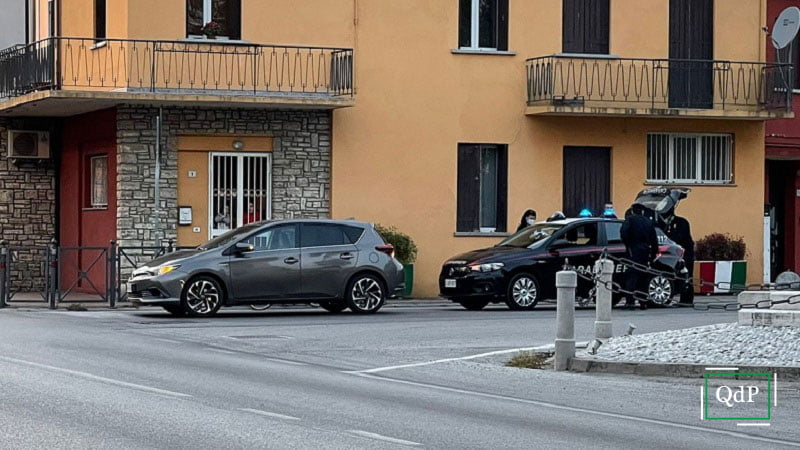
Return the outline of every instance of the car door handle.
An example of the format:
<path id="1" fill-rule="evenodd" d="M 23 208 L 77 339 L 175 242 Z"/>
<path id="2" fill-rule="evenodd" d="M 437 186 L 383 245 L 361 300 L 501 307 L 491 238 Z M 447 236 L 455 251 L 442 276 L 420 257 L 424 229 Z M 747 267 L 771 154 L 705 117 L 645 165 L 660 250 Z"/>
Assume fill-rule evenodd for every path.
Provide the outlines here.
<path id="1" fill-rule="evenodd" d="M 289 264 L 294 264 L 298 262 L 298 259 L 293 257 L 288 257 L 284 259 L 284 263 Z"/>
<path id="2" fill-rule="evenodd" d="M 344 260 L 348 260 L 353 258 L 355 256 L 351 253 L 349 252 L 345 252 L 340 254 L 340 258 Z"/>

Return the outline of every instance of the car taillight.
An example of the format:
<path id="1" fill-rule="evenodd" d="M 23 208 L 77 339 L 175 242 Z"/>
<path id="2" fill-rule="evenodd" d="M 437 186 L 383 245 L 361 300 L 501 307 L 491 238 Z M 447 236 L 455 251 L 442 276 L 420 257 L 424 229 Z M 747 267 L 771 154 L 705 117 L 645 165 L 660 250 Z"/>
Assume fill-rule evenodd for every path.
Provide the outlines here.
<path id="1" fill-rule="evenodd" d="M 659 245 L 658 249 L 658 253 L 657 257 L 661 257 L 663 254 L 668 252 L 669 250 L 669 245 Z"/>
<path id="2" fill-rule="evenodd" d="M 375 247 L 376 250 L 384 253 L 388 255 L 393 258 L 394 258 L 394 249 L 393 245 L 389 244 L 384 244 L 386 245 L 380 245 Z"/>

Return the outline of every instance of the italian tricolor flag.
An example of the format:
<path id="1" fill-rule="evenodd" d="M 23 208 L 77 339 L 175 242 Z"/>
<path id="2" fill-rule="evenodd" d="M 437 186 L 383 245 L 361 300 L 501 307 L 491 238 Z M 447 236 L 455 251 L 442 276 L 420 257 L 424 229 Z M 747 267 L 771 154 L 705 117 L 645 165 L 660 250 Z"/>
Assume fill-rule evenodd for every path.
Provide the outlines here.
<path id="1" fill-rule="evenodd" d="M 695 293 L 735 293 L 743 290 L 746 282 L 746 274 L 747 270 L 746 261 L 699 261 L 695 263 Z"/>

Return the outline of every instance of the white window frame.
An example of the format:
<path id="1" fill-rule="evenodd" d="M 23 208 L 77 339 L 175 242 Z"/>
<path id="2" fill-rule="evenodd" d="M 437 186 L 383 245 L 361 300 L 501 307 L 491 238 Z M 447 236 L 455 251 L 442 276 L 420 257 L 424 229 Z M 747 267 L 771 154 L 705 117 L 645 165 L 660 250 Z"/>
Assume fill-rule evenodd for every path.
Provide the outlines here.
<path id="1" fill-rule="evenodd" d="M 213 161 L 215 156 L 226 157 L 234 157 L 237 159 L 236 182 L 236 217 L 235 223 L 240 226 L 243 224 L 245 215 L 244 206 L 244 184 L 245 180 L 244 171 L 244 158 L 249 157 L 266 157 L 267 163 L 265 182 L 268 190 L 266 208 L 261 217 L 261 220 L 272 220 L 272 195 L 273 191 L 272 180 L 272 153 L 268 152 L 209 152 L 208 169 L 208 238 L 212 239 L 217 236 L 234 228 L 232 223 L 230 228 L 221 232 L 216 232 L 214 221 L 215 216 L 213 191 L 214 187 L 214 165 Z"/>
<path id="2" fill-rule="evenodd" d="M 466 47 L 461 47 L 461 49 L 469 50 L 498 51 L 497 47 L 480 47 L 480 22 L 479 18 L 480 10 L 480 0 L 471 0 L 471 26 L 470 30 L 471 35 L 470 46 Z M 497 4 L 495 4 L 495 8 L 498 8 Z"/>
<path id="3" fill-rule="evenodd" d="M 203 26 L 204 26 L 213 20 L 212 0 L 203 0 Z M 201 35 L 188 35 L 187 37 L 191 39 L 206 39 L 205 35 L 199 34 Z M 217 40 L 218 39 L 224 40 L 229 38 L 229 36 L 217 36 Z"/>
<path id="4" fill-rule="evenodd" d="M 648 136 L 667 136 L 667 159 L 666 178 L 649 178 L 650 162 L 649 148 L 647 149 L 646 162 L 646 183 L 706 185 L 729 185 L 734 183 L 734 135 L 723 133 L 649 133 Z M 724 160 L 726 166 L 723 170 L 727 173 L 727 179 L 721 180 L 703 180 L 703 138 L 723 138 L 727 144 Z M 695 158 L 695 176 L 691 178 L 675 178 L 675 143 L 676 139 L 694 139 L 696 153 Z"/>

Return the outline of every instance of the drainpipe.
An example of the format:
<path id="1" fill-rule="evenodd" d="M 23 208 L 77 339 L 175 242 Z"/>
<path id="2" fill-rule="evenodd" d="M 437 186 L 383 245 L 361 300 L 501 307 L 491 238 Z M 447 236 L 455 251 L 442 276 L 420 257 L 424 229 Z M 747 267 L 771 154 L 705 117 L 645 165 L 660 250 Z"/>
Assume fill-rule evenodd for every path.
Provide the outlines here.
<path id="1" fill-rule="evenodd" d="M 154 212 L 155 216 L 154 233 L 154 240 L 159 247 L 161 243 L 160 235 L 161 233 L 160 208 L 160 191 L 161 161 L 162 131 L 162 117 L 163 111 L 161 107 L 159 107 L 156 119 L 156 134 L 155 157 L 154 186 Z"/>

